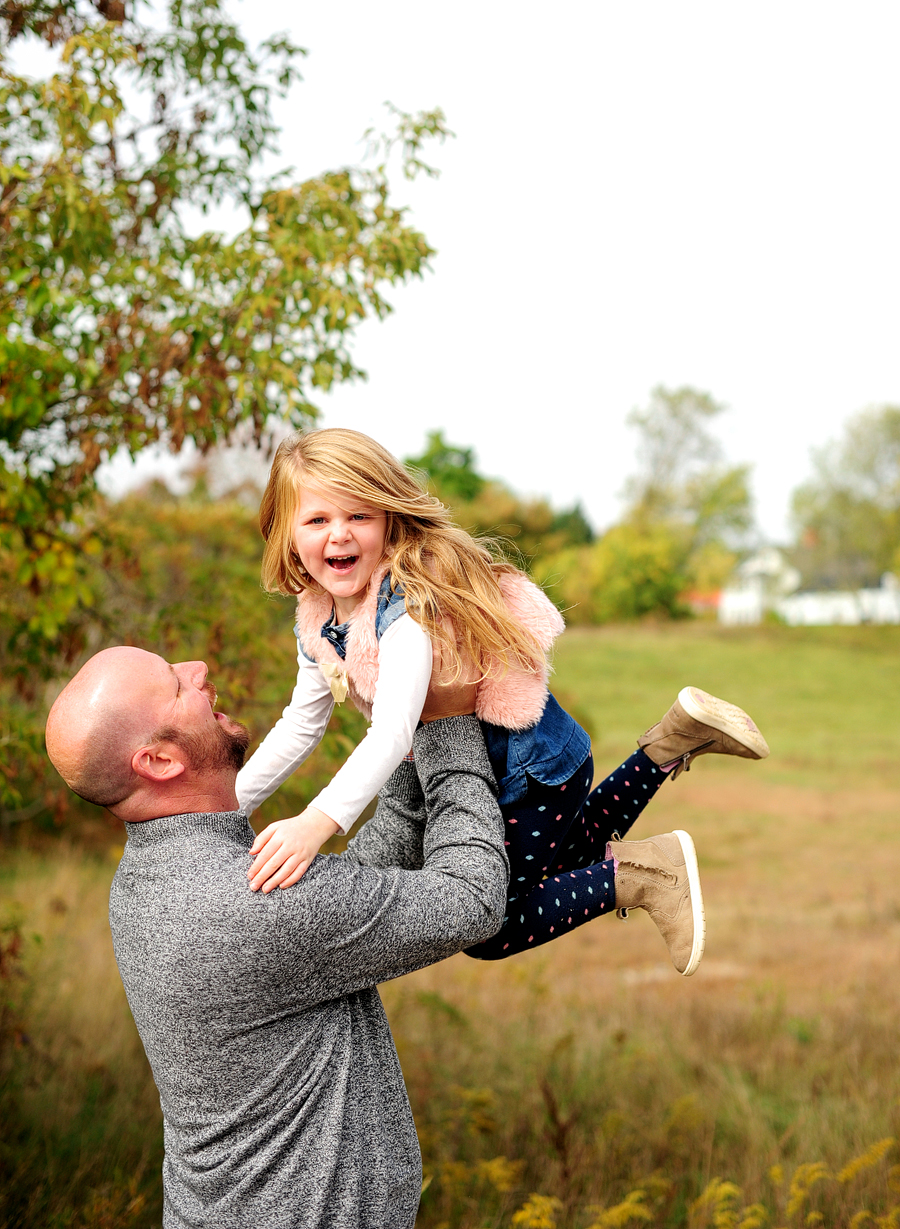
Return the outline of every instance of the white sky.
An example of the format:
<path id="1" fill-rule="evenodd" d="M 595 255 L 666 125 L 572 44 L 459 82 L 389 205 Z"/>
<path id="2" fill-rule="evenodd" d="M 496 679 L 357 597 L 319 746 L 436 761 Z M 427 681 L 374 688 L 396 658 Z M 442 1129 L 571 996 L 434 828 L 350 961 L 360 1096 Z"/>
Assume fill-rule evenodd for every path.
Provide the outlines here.
<path id="1" fill-rule="evenodd" d="M 869 404 L 900 401 L 897 343 L 900 312 L 900 75 L 897 71 L 900 6 L 893 2 L 678 0 L 507 2 L 288 3 L 284 0 L 243 0 L 232 9 L 251 40 L 283 28 L 309 50 L 303 81 L 277 112 L 284 129 L 282 160 L 303 177 L 361 158 L 360 134 L 370 123 L 383 124 L 381 104 L 387 98 L 408 111 L 440 104 L 458 138 L 432 151 L 443 176 L 395 189 L 439 254 L 425 282 L 394 292 L 395 316 L 363 326 L 354 352 L 371 379 L 325 396 L 323 425 L 348 425 L 371 433 L 400 455 L 421 451 L 426 430 L 443 427 L 450 441 L 476 447 L 480 470 L 564 505 L 580 499 L 597 527 L 616 519 L 623 480 L 634 465 L 634 440 L 623 419 L 657 385 L 694 384 L 730 406 L 719 428 L 731 461 L 751 461 L 759 522 L 770 539 L 784 537 L 790 491 L 808 472 L 810 447 L 838 434 L 846 417 Z"/>

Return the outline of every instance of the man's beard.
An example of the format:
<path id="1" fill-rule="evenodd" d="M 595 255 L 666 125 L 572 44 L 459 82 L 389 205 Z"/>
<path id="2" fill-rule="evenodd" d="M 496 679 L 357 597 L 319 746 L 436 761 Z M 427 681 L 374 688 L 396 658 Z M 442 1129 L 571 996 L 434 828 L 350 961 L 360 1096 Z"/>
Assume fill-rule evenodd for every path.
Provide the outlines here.
<path id="1" fill-rule="evenodd" d="M 230 769 L 236 772 L 242 768 L 250 740 L 249 730 L 241 723 L 228 718 L 228 725 L 217 723 L 207 736 L 194 736 L 199 746 L 195 749 L 190 749 L 191 765 L 195 771 L 217 771 Z"/>
<path id="2" fill-rule="evenodd" d="M 173 728 L 159 732 L 155 737 L 155 741 L 168 741 L 173 743 L 185 753 L 191 769 L 196 772 L 238 771 L 243 767 L 245 755 L 250 742 L 250 734 L 246 727 L 228 717 L 227 724 L 219 722 L 202 732 L 185 731 Z"/>

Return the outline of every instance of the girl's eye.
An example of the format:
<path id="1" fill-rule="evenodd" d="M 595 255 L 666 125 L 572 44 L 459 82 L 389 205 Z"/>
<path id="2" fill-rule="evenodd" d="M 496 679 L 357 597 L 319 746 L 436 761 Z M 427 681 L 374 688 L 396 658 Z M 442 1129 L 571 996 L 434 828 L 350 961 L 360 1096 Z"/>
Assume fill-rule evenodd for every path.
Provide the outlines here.
<path id="1" fill-rule="evenodd" d="M 371 519 L 369 514 L 358 513 L 353 515 L 351 519 L 361 521 Z"/>

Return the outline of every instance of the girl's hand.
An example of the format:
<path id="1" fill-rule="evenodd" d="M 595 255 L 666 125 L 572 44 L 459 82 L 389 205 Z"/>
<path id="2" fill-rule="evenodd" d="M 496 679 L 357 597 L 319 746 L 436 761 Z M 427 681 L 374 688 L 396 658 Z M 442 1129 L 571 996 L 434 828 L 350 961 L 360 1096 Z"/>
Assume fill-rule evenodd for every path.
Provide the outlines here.
<path id="1" fill-rule="evenodd" d="M 249 852 L 256 859 L 247 873 L 252 891 L 262 890 L 266 895 L 277 887 L 288 888 L 300 879 L 326 840 L 340 830 L 337 824 L 321 811 L 311 807 L 299 815 L 269 824 L 256 838 Z"/>

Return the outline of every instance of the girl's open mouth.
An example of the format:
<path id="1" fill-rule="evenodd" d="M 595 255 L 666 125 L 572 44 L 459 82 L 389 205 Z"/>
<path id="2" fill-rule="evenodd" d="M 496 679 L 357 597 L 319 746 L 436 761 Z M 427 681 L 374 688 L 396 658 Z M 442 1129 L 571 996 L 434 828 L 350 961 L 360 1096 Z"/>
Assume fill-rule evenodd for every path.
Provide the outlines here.
<path id="1" fill-rule="evenodd" d="M 330 557 L 326 561 L 329 567 L 338 572 L 349 572 L 358 560 L 358 556 L 354 555 Z"/>

